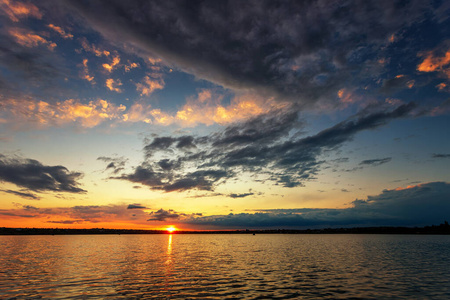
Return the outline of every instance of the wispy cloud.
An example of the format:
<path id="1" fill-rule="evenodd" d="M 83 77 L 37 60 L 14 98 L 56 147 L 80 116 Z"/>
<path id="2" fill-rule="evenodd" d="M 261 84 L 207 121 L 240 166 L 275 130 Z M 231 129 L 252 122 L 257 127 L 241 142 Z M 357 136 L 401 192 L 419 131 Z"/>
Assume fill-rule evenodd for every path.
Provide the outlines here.
<path id="1" fill-rule="evenodd" d="M 80 72 L 80 76 L 81 78 L 86 80 L 92 84 L 95 84 L 95 80 L 94 76 L 89 73 L 88 63 L 88 59 L 84 58 L 86 59 L 83 59 L 82 64 L 79 66 L 83 69 Z"/>
<path id="2" fill-rule="evenodd" d="M 142 205 L 138 204 L 129 204 L 127 208 L 128 209 L 146 209 L 146 207 Z"/>
<path id="3" fill-rule="evenodd" d="M 73 37 L 73 35 L 72 34 L 67 32 L 61 27 L 57 26 L 53 24 L 48 24 L 47 27 L 58 33 L 62 38 L 67 39 L 72 39 Z"/>
<path id="4" fill-rule="evenodd" d="M 26 47 L 36 47 L 40 45 L 45 45 L 49 50 L 53 50 L 57 45 L 57 44 L 53 42 L 48 40 L 41 36 L 33 32 L 20 28 L 10 28 L 9 33 L 16 41 L 19 44 Z"/>
<path id="5" fill-rule="evenodd" d="M 250 192 L 248 193 L 243 193 L 239 194 L 233 193 L 229 194 L 228 197 L 235 198 L 243 198 L 254 195 L 254 193 Z"/>
<path id="6" fill-rule="evenodd" d="M 12 194 L 18 196 L 22 198 L 34 200 L 40 200 L 40 197 L 32 193 L 24 191 L 5 190 L 4 190 L 0 190 L 2 192 Z"/>
<path id="7" fill-rule="evenodd" d="M 142 81 L 142 82 L 136 84 L 136 88 L 138 92 L 140 92 L 141 97 L 142 96 L 147 96 L 151 95 L 154 91 L 159 89 L 163 89 L 165 84 L 163 79 L 161 78 L 150 78 L 149 76 L 145 76 Z"/>
<path id="8" fill-rule="evenodd" d="M 257 174 L 264 179 L 286 187 L 292 187 L 301 186 L 307 181 L 315 178 L 323 162 L 318 158 L 326 151 L 335 150 L 350 140 L 360 131 L 374 129 L 383 125 L 394 119 L 408 116 L 415 106 L 412 102 L 392 109 L 388 108 L 375 111 L 363 111 L 345 121 L 311 136 L 300 138 L 296 135 L 290 135 L 293 129 L 300 130 L 302 126 L 296 111 L 276 111 L 256 117 L 245 122 L 231 125 L 227 127 L 221 132 L 202 137 L 185 136 L 181 137 L 156 137 L 144 147 L 145 161 L 134 169 L 132 173 L 124 173 L 110 178 L 125 180 L 144 185 L 156 190 L 162 190 L 168 192 L 195 189 L 213 191 L 217 185 L 246 172 Z M 362 164 L 373 165 L 385 163 L 391 158 L 367 161 Z M 151 159 L 158 152 L 158 160 Z"/>
<path id="9" fill-rule="evenodd" d="M 103 161 L 109 164 L 106 166 L 106 170 L 113 172 L 115 174 L 116 174 L 123 170 L 128 160 L 129 159 L 127 159 L 123 157 L 109 157 L 101 156 L 103 157 L 98 157 L 97 160 Z"/>
<path id="10" fill-rule="evenodd" d="M 364 160 L 359 163 L 359 165 L 369 165 L 376 166 L 390 162 L 392 159 L 391 157 L 387 157 L 387 158 L 378 159 L 374 159 Z"/>
<path id="11" fill-rule="evenodd" d="M 32 3 L 23 2 L 14 0 L 0 0 L 0 12 L 5 15 L 8 16 L 11 21 L 15 22 L 19 22 L 20 19 L 30 17 L 30 16 L 38 19 L 42 19 L 42 14 L 36 6 Z"/>
<path id="12" fill-rule="evenodd" d="M 103 56 L 108 57 L 110 54 L 110 52 L 97 46 L 93 44 L 90 44 L 88 40 L 84 37 L 82 38 L 79 39 L 79 40 L 81 44 L 82 48 L 85 52 L 92 53 L 96 56 L 99 57 Z"/>

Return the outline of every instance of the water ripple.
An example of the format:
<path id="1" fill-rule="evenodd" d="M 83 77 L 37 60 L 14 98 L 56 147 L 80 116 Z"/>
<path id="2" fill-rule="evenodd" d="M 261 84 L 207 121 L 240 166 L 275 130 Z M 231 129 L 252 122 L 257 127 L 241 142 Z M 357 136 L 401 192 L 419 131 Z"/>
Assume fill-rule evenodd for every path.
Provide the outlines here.
<path id="1" fill-rule="evenodd" d="M 64 236 L 0 236 L 0 299 L 177 299 L 336 299 L 450 299 L 450 236 L 442 236 L 325 235 L 179 235 Z"/>

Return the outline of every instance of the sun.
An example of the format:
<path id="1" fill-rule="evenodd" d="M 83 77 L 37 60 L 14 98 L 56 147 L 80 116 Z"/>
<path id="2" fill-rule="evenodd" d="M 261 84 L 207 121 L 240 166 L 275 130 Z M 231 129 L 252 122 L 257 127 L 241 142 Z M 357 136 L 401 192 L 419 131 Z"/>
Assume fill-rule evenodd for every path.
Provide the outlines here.
<path id="1" fill-rule="evenodd" d="M 170 226 L 165 229 L 170 233 L 172 233 L 177 230 L 174 226 Z"/>

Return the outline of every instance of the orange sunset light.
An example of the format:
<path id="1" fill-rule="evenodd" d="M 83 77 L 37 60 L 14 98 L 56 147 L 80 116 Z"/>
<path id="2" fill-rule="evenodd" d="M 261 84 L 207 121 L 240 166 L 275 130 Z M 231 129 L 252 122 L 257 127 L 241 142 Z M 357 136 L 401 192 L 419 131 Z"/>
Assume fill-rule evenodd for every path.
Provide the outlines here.
<path id="1" fill-rule="evenodd" d="M 165 229 L 170 233 L 172 233 L 176 231 L 178 229 L 173 226 L 170 226 Z"/>

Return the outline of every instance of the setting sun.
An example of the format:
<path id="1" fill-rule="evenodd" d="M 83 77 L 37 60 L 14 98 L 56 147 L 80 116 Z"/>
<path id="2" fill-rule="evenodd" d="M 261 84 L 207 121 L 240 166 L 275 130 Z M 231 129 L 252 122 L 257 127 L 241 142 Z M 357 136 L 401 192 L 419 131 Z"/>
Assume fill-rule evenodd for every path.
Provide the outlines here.
<path id="1" fill-rule="evenodd" d="M 167 227 L 166 230 L 170 233 L 172 233 L 177 230 L 176 229 L 174 226 L 169 226 L 171 227 Z"/>

